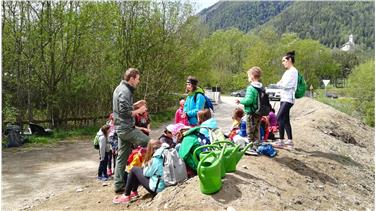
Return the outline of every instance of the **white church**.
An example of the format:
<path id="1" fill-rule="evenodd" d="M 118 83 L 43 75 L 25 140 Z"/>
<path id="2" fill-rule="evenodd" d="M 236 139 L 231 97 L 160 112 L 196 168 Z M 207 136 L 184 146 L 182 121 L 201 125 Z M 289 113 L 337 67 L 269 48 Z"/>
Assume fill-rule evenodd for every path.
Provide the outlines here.
<path id="1" fill-rule="evenodd" d="M 340 49 L 343 51 L 347 51 L 346 52 L 350 50 L 354 50 L 355 48 L 355 44 L 353 40 L 353 36 L 352 33 L 349 37 L 349 41 L 347 42 L 343 45 L 342 46 Z"/>

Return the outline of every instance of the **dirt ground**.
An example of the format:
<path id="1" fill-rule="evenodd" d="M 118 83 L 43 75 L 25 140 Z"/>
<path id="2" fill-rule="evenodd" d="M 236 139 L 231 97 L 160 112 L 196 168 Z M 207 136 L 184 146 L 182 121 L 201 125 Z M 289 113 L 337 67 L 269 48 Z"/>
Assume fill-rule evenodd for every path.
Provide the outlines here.
<path id="1" fill-rule="evenodd" d="M 51 146 L 3 149 L 2 156 L 2 210 L 98 210 L 157 209 L 180 210 L 186 209 L 231 210 L 366 210 L 375 210 L 374 197 L 375 193 L 374 182 L 375 177 L 374 158 L 374 129 L 349 116 L 308 98 L 298 100 L 292 109 L 291 116 L 295 147 L 291 150 L 278 150 L 278 156 L 271 158 L 264 156 L 243 156 L 234 173 L 226 174 L 221 191 L 210 196 L 200 193 L 199 178 L 195 177 L 179 185 L 167 188 L 153 199 L 140 187 L 141 199 L 127 205 L 113 205 L 111 201 L 114 196 L 113 189 L 113 180 L 102 182 L 96 181 L 96 173 L 98 165 L 98 153 L 92 146 L 91 140 L 67 140 Z M 214 115 L 223 131 L 228 131 L 231 125 L 231 114 L 235 106 L 233 97 L 222 97 L 223 102 L 216 106 Z M 164 127 L 153 131 L 151 136 L 156 139 Z"/>

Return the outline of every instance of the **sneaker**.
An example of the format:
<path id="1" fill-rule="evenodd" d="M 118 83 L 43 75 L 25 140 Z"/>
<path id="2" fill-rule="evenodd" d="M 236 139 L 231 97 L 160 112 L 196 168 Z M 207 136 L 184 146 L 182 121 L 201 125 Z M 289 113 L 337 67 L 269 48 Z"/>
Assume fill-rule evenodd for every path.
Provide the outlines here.
<path id="1" fill-rule="evenodd" d="M 97 180 L 102 181 L 107 181 L 109 179 L 105 177 L 97 177 Z"/>
<path id="2" fill-rule="evenodd" d="M 107 172 L 108 176 L 112 176 L 112 172 L 111 169 L 107 169 Z"/>
<path id="3" fill-rule="evenodd" d="M 135 198 L 139 198 L 140 196 L 137 191 L 133 192 L 133 190 L 130 195 L 130 196 L 132 199 Z"/>
<path id="4" fill-rule="evenodd" d="M 131 196 L 126 196 L 123 194 L 119 196 L 117 196 L 111 201 L 115 204 L 118 204 L 123 203 L 121 204 L 126 204 L 130 202 L 132 198 Z"/>
<path id="5" fill-rule="evenodd" d="M 276 141 L 272 143 L 272 146 L 276 148 L 284 148 L 285 146 L 284 141 L 280 139 L 276 140 Z"/>
<path id="6" fill-rule="evenodd" d="M 287 139 L 289 140 L 284 141 L 285 148 L 288 149 L 292 149 L 294 145 L 292 140 L 291 139 Z"/>
<path id="7" fill-rule="evenodd" d="M 257 151 L 252 148 L 248 148 L 245 152 L 246 155 L 250 155 L 257 156 L 258 155 Z"/>

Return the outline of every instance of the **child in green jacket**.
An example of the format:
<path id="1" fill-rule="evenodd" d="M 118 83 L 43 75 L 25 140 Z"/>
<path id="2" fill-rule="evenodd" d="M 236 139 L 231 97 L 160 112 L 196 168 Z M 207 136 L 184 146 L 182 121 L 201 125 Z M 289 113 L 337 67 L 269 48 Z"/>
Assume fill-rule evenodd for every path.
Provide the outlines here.
<path id="1" fill-rule="evenodd" d="M 262 71 L 260 67 L 255 67 L 250 68 L 247 72 L 248 80 L 250 84 L 247 88 L 245 97 L 241 100 L 237 99 L 235 103 L 244 105 L 244 110 L 246 114 L 247 130 L 247 134 L 249 142 L 253 142 L 254 144 L 253 148 L 256 149 L 259 144 L 260 136 L 259 131 L 261 119 L 261 116 L 254 114 L 257 108 L 258 102 L 258 92 L 256 88 L 262 88 L 262 83 L 260 82 L 261 76 Z"/>

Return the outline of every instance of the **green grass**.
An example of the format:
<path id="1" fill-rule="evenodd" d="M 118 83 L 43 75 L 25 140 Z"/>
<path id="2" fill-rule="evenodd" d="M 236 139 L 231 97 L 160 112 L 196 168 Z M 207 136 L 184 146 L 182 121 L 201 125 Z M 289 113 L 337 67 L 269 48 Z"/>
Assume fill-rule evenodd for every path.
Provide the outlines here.
<path id="1" fill-rule="evenodd" d="M 53 134 L 50 136 L 34 136 L 36 135 L 25 136 L 25 142 L 32 145 L 39 144 L 51 144 L 56 143 L 59 141 L 71 138 L 81 138 L 94 137 L 98 131 L 100 127 L 100 125 L 96 126 L 86 127 L 68 130 L 59 129 L 53 130 Z M 170 122 L 174 118 L 175 112 L 175 108 L 172 108 L 164 112 L 160 112 L 155 114 L 150 114 L 152 128 L 157 128 L 166 122 Z M 5 147 L 8 142 L 7 136 L 3 136 L 2 141 L 2 146 Z"/>
<path id="2" fill-rule="evenodd" d="M 151 126 L 152 128 L 156 128 L 160 127 L 163 123 L 172 121 L 173 118 L 174 120 L 174 116 L 176 111 L 175 109 L 177 108 L 171 108 L 166 111 L 162 112 L 161 112 L 154 114 L 150 114 L 151 122 Z"/>
<path id="3" fill-rule="evenodd" d="M 334 88 L 330 87 L 332 88 L 327 88 L 327 92 L 329 93 L 333 93 L 339 96 L 339 98 L 335 99 L 329 98 L 325 96 L 325 90 L 323 89 L 319 89 L 314 91 L 319 94 L 316 98 L 318 101 L 326 104 L 331 106 L 336 109 L 349 115 L 355 117 L 357 116 L 356 112 L 354 108 L 354 103 L 355 99 L 346 96 L 346 89 L 342 88 Z"/>

